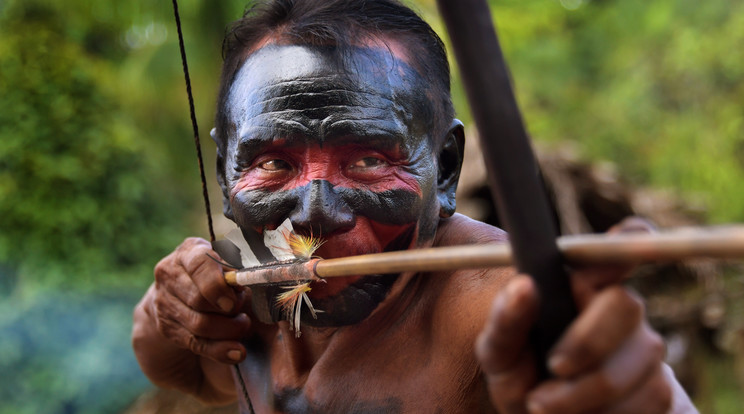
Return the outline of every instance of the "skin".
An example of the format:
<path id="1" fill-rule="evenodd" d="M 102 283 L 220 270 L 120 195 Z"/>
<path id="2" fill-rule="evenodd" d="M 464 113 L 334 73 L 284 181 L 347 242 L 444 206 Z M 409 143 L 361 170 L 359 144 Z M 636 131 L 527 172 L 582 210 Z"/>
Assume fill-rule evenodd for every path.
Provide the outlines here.
<path id="1" fill-rule="evenodd" d="M 663 343 L 644 320 L 642 303 L 620 284 L 628 269 L 608 268 L 579 269 L 570 278 L 580 314 L 549 355 L 553 379 L 538 381 L 527 337 L 540 301 L 529 278 L 515 275 L 511 268 L 344 278 L 313 285 L 310 296 L 323 318 L 303 318 L 301 337 L 296 339 L 287 322 L 258 321 L 252 309 L 272 304 L 253 302 L 250 290 L 233 289 L 224 282 L 222 266 L 206 256 L 213 253 L 205 240 L 188 239 L 155 267 L 155 281 L 134 312 L 133 346 L 143 371 L 158 385 L 181 390 L 212 404 L 233 402 L 243 390 L 234 381 L 231 365 L 237 363 L 256 412 L 345 413 L 445 412 L 450 413 L 575 413 L 586 412 L 627 413 L 695 412 L 663 362 Z M 325 258 L 426 246 L 442 246 L 506 241 L 503 231 L 454 213 L 454 192 L 460 167 L 444 160 L 461 159 L 462 126 L 455 122 L 450 130 L 436 132 L 425 122 L 431 111 L 419 75 L 409 67 L 403 47 L 387 38 L 388 49 L 375 42 L 354 49 L 342 63 L 355 69 L 343 77 L 334 61 L 328 59 L 328 48 L 268 43 L 249 57 L 234 81 L 228 103 L 230 126 L 221 182 L 230 213 L 249 239 L 289 217 L 297 231 L 322 236 L 326 242 L 317 254 Z"/>
<path id="2" fill-rule="evenodd" d="M 437 201 L 437 155 L 427 122 L 431 117 L 417 116 L 434 112 L 425 95 L 413 93 L 424 89 L 424 81 L 405 62 L 396 60 L 384 49 L 355 48 L 343 63 L 350 73 L 343 73 L 329 56 L 333 49 L 287 45 L 263 47 L 250 57 L 239 72 L 229 94 L 227 105 L 230 122 L 223 192 L 228 194 L 230 208 L 246 239 L 259 239 L 264 228 L 275 228 L 288 216 L 296 231 L 306 235 L 321 235 L 325 243 L 317 252 L 319 257 L 330 258 L 427 246 L 432 243 L 439 216 Z M 395 277 L 368 276 L 333 279 L 321 284 L 314 284 L 309 295 L 324 312 L 315 319 L 306 316 L 304 323 L 319 326 L 343 326 L 360 322 L 376 308 L 395 281 Z M 270 307 L 270 302 L 256 305 Z"/>

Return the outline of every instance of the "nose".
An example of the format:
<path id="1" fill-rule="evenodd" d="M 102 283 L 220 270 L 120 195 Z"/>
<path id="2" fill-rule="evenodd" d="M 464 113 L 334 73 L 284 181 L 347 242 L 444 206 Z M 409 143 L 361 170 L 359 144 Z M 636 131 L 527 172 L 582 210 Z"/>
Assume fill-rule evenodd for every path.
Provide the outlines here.
<path id="1" fill-rule="evenodd" d="M 289 217 L 295 230 L 300 233 L 305 232 L 319 235 L 348 230 L 355 226 L 355 216 L 351 209 L 339 194 L 335 192 L 331 183 L 325 180 L 313 180 L 303 188 L 296 207 L 290 214 Z"/>

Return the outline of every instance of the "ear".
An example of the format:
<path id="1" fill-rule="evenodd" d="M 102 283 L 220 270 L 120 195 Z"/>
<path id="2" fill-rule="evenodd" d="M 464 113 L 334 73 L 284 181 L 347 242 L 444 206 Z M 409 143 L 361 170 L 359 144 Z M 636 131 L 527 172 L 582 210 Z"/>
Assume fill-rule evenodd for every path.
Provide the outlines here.
<path id="1" fill-rule="evenodd" d="M 225 168 L 224 155 L 220 145 L 221 141 L 217 134 L 216 128 L 212 128 L 210 135 L 217 145 L 217 154 L 215 166 L 216 166 L 216 174 L 218 183 L 222 191 L 223 199 L 223 214 L 230 220 L 234 221 L 234 217 L 229 200 L 229 191 L 226 183 Z"/>
<path id="2" fill-rule="evenodd" d="M 437 195 L 440 206 L 439 216 L 443 218 L 449 217 L 454 214 L 456 207 L 456 191 L 460 175 L 464 154 L 464 128 L 461 121 L 454 119 L 448 131 L 441 149 L 438 156 L 438 168 Z"/>

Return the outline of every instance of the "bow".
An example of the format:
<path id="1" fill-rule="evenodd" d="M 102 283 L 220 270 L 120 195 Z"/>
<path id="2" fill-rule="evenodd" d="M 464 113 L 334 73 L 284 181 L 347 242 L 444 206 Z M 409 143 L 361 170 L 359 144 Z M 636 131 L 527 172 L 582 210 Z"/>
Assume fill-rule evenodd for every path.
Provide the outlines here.
<path id="1" fill-rule="evenodd" d="M 544 362 L 548 351 L 576 315 L 568 277 L 556 241 L 557 231 L 541 181 L 537 164 L 512 90 L 508 72 L 491 19 L 490 10 L 485 0 L 438 0 L 437 4 L 447 27 L 475 122 L 480 134 L 491 191 L 500 216 L 509 235 L 517 269 L 535 279 L 541 303 L 532 339 L 539 361 Z"/>

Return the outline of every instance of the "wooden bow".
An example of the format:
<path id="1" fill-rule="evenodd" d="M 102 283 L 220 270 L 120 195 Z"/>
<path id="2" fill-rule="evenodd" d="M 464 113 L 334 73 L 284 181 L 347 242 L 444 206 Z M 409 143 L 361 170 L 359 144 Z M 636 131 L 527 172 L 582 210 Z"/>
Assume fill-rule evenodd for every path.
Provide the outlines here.
<path id="1" fill-rule="evenodd" d="M 535 280 L 540 297 L 540 308 L 532 339 L 539 360 L 544 362 L 548 351 L 576 315 L 576 308 L 572 298 L 570 283 L 556 242 L 557 232 L 535 158 L 512 89 L 509 75 L 491 19 L 490 10 L 485 0 L 437 0 L 438 5 L 452 43 L 473 116 L 480 134 L 490 186 L 499 215 L 509 235 L 517 269 Z"/>

